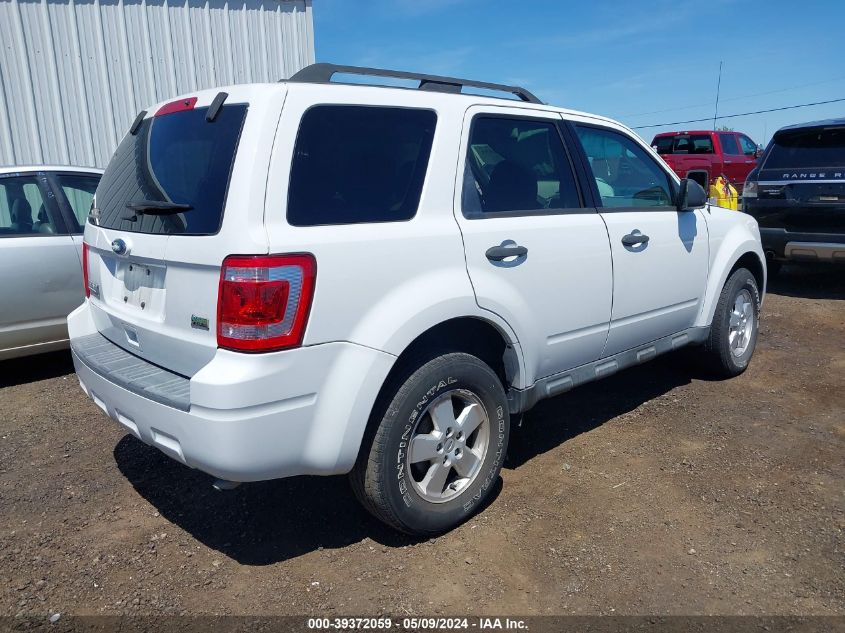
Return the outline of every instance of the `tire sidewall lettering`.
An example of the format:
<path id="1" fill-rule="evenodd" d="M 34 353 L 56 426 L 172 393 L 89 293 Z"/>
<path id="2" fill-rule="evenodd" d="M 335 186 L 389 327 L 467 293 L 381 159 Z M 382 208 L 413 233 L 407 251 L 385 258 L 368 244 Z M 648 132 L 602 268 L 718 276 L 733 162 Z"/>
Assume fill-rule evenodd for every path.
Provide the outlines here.
<path id="1" fill-rule="evenodd" d="M 507 413 L 503 404 L 495 404 L 491 407 L 491 393 L 487 390 L 479 390 L 455 375 L 448 374 L 426 388 L 422 397 L 418 399 L 411 411 L 404 417 L 398 441 L 395 445 L 395 460 L 391 460 L 396 473 L 389 485 L 395 486 L 403 504 L 410 509 L 431 510 L 430 506 L 437 505 L 448 506 L 457 501 L 462 514 L 469 514 L 485 496 L 488 490 L 496 481 L 504 456 L 507 438 Z M 431 401 L 445 391 L 456 387 L 468 390 L 481 400 L 491 419 L 491 444 L 485 457 L 484 474 L 477 477 L 470 487 L 455 498 L 442 504 L 433 504 L 419 497 L 408 481 L 409 473 L 405 463 L 412 435 L 419 417 Z"/>

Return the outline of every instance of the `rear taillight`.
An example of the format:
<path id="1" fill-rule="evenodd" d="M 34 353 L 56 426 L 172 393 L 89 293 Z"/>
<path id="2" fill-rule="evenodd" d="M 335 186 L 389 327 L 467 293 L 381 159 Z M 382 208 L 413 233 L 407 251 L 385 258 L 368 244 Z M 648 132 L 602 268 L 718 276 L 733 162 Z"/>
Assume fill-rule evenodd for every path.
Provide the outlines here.
<path id="1" fill-rule="evenodd" d="M 743 189 L 743 196 L 747 198 L 758 197 L 758 183 L 753 180 L 749 180 L 745 182 Z"/>
<path id="2" fill-rule="evenodd" d="M 87 243 L 83 242 L 82 249 L 82 259 L 83 279 L 85 294 L 86 298 L 90 297 L 89 274 L 88 266 L 89 254 L 88 252 L 89 248 Z"/>
<path id="3" fill-rule="evenodd" d="M 218 300 L 217 331 L 218 346 L 239 351 L 261 352 L 296 347 L 301 344 L 314 292 L 316 271 L 316 262 L 310 254 L 274 256 L 230 256 L 224 260 L 221 271 Z"/>

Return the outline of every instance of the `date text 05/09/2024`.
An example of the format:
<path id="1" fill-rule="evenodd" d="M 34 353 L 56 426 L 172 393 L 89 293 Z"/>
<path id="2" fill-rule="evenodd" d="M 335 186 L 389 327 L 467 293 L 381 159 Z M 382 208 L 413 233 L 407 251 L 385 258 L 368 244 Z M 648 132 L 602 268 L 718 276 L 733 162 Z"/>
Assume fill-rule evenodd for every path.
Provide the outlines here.
<path id="1" fill-rule="evenodd" d="M 399 628 L 405 630 L 464 630 L 468 629 L 485 630 L 516 630 L 527 631 L 529 627 L 526 621 L 518 618 L 484 617 L 477 618 L 445 617 L 408 617 L 400 619 L 395 619 L 384 617 L 349 617 L 347 618 L 309 618 L 307 622 L 307 628 L 314 630 L 387 630 Z"/>

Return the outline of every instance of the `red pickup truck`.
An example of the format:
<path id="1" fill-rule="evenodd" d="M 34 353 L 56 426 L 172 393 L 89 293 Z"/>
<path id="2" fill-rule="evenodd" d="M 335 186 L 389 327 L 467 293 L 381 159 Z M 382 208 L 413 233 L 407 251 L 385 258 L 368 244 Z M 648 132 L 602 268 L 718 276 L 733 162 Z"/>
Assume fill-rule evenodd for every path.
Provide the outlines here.
<path id="1" fill-rule="evenodd" d="M 707 190 L 713 179 L 723 175 L 731 182 L 741 195 L 743 186 L 748 175 L 756 165 L 760 152 L 758 145 L 745 134 L 731 131 L 680 131 L 657 134 L 653 139 L 652 146 L 681 178 L 687 177 L 697 181 Z"/>

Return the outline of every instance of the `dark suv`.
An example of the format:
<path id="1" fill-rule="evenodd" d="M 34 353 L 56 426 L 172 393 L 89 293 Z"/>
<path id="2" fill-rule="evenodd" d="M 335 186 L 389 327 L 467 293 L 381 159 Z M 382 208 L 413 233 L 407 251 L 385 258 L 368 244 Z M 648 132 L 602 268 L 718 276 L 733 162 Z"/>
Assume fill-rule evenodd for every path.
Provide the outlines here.
<path id="1" fill-rule="evenodd" d="M 763 246 L 768 260 L 770 273 L 774 273 L 783 261 L 817 261 L 845 263 L 845 117 L 784 127 L 776 132 L 755 169 L 749 175 L 743 191 L 743 210 L 756 218 L 759 223 Z"/>

